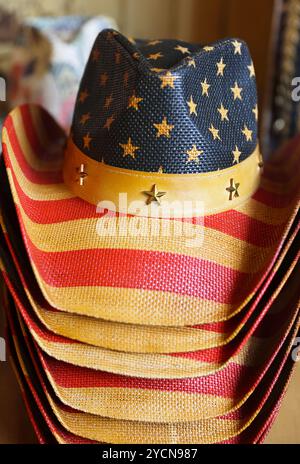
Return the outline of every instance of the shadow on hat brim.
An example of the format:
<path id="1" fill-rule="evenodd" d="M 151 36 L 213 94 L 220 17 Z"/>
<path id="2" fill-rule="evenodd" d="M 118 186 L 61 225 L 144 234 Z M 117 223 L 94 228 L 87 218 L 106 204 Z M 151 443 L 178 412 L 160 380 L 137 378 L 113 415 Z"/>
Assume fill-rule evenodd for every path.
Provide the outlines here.
<path id="1" fill-rule="evenodd" d="M 3 131 L 3 151 L 11 188 L 17 209 L 23 236 L 37 281 L 47 301 L 58 310 L 115 321 L 136 324 L 175 326 L 192 325 L 229 319 L 242 310 L 255 293 L 263 279 L 274 263 L 298 209 L 299 199 L 299 138 L 293 141 L 268 162 L 258 190 L 253 196 L 236 209 L 204 217 L 204 242 L 202 247 L 187 247 L 185 238 L 167 239 L 128 237 L 100 237 L 95 230 L 99 216 L 93 206 L 73 196 L 62 182 L 61 164 L 63 160 L 63 133 L 46 111 L 33 105 L 25 105 L 14 110 L 6 119 Z"/>

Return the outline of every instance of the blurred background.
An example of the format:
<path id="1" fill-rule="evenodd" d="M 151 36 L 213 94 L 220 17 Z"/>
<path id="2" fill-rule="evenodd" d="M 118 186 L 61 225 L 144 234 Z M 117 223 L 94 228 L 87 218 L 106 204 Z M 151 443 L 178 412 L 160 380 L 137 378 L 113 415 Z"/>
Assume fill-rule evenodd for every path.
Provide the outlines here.
<path id="1" fill-rule="evenodd" d="M 244 39 L 248 43 L 255 67 L 258 87 L 261 131 L 261 140 L 265 152 L 300 129 L 298 110 L 291 101 L 291 78 L 296 75 L 299 68 L 300 0 L 254 0 L 248 1 L 230 0 L 52 0 L 48 2 L 35 0 L 0 0 L 0 76 L 6 78 L 7 88 L 6 101 L 0 101 L 2 119 L 9 109 L 23 101 L 36 101 L 46 106 L 64 126 L 68 128 L 79 81 L 90 49 L 98 31 L 106 27 L 115 27 L 127 36 L 143 38 L 179 38 L 187 41 L 206 44 L 225 37 L 236 37 Z M 0 363 L 0 443 L 34 442 L 34 435 L 25 414 L 18 388 L 8 363 Z M 298 367 L 279 416 L 268 438 L 266 443 L 300 443 L 300 388 L 300 370 Z M 3 322 L 0 326 L 0 337 L 4 334 Z"/>

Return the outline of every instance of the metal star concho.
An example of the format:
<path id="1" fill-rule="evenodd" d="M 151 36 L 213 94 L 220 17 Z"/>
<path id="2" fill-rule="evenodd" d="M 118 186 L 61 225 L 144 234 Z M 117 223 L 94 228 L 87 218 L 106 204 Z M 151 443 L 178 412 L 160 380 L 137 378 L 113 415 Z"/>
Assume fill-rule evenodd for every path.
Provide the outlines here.
<path id="1" fill-rule="evenodd" d="M 148 205 L 152 202 L 157 202 L 160 206 L 161 202 L 161 197 L 163 197 L 168 192 L 161 192 L 159 191 L 155 183 L 150 191 L 143 191 L 144 194 L 148 196 L 146 203 Z"/>
<path id="2" fill-rule="evenodd" d="M 229 192 L 229 199 L 230 201 L 234 198 L 232 197 L 239 197 L 238 189 L 240 185 L 240 183 L 236 183 L 235 184 L 234 179 L 230 179 L 230 186 L 225 190 Z"/>

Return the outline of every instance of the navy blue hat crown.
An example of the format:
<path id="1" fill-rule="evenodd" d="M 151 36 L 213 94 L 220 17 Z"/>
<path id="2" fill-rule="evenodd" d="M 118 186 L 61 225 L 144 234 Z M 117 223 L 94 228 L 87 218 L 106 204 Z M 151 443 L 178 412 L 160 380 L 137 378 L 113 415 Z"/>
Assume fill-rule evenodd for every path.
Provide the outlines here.
<path id="1" fill-rule="evenodd" d="M 254 68 L 247 45 L 239 39 L 227 39 L 208 46 L 196 45 L 174 40 L 129 40 L 114 30 L 105 30 L 98 35 L 90 55 L 80 86 L 73 119 L 71 134 L 74 144 L 88 157 L 108 165 L 137 171 L 175 173 L 202 173 L 228 168 L 248 158 L 254 151 L 257 145 L 257 100 Z"/>

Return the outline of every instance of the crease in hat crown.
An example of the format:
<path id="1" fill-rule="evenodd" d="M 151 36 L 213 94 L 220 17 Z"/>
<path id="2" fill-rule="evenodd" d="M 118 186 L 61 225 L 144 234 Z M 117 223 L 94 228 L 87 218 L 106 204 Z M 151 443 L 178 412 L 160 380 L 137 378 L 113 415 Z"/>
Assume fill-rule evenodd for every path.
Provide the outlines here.
<path id="1" fill-rule="evenodd" d="M 227 39 L 205 47 L 174 40 L 129 40 L 114 30 L 105 30 L 98 35 L 90 55 L 79 89 L 66 156 L 67 160 L 74 149 L 83 155 L 83 161 L 73 168 L 73 175 L 65 175 L 66 182 L 70 187 L 79 181 L 81 187 L 88 183 L 90 174 L 85 166 L 91 162 L 90 171 L 105 166 L 130 172 L 137 176 L 148 173 L 180 175 L 208 175 L 239 167 L 254 154 L 257 162 L 258 152 L 257 127 L 257 98 L 254 68 L 247 45 L 239 39 Z M 70 170 L 70 163 L 68 159 L 64 171 Z M 76 184 L 76 194 L 82 196 Z M 145 185 L 145 190 L 149 190 L 152 185 Z M 248 196 L 254 192 L 248 190 Z"/>

